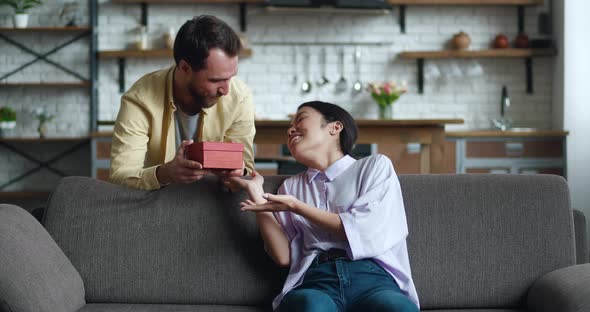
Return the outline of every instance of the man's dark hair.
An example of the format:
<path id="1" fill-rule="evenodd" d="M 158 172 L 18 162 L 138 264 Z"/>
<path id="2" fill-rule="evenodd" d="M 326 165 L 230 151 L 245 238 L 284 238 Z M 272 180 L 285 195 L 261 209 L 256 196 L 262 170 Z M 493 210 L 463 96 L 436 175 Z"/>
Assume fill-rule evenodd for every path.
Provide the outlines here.
<path id="1" fill-rule="evenodd" d="M 175 39 L 173 52 L 175 61 L 177 65 L 184 59 L 191 67 L 195 71 L 205 68 L 205 60 L 208 58 L 210 49 L 214 48 L 218 48 L 225 52 L 228 56 L 233 57 L 237 55 L 242 48 L 240 39 L 233 29 L 221 20 L 213 16 L 207 15 L 201 15 L 189 20 L 183 24 L 179 30 Z"/>
<path id="2" fill-rule="evenodd" d="M 354 119 L 346 110 L 337 105 L 325 102 L 317 101 L 310 101 L 302 104 L 297 108 L 300 109 L 303 107 L 310 107 L 321 113 L 326 123 L 338 121 L 342 123 L 343 129 L 340 133 L 339 139 L 340 141 L 340 148 L 345 155 L 352 155 L 352 150 L 356 142 L 358 133 L 358 129 Z"/>

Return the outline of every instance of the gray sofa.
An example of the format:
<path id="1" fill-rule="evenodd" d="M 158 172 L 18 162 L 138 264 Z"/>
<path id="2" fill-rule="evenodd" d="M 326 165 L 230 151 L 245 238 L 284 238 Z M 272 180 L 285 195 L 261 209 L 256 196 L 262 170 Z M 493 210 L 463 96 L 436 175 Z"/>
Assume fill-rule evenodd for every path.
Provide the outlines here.
<path id="1" fill-rule="evenodd" d="M 157 191 L 138 191 L 82 177 L 69 177 L 62 180 L 52 193 L 42 226 L 22 208 L 0 204 L 0 306 L 5 311 L 79 311 L 84 312 L 107 311 L 269 311 L 272 298 L 278 293 L 287 272 L 276 267 L 265 254 L 253 214 L 237 209 L 245 194 L 228 194 L 221 189 L 217 180 L 208 178 L 194 184 L 169 186 Z M 566 181 L 559 177 L 544 175 L 400 175 L 410 232 L 408 243 L 413 275 L 420 297 L 423 310 L 472 312 L 543 311 L 565 312 L 590 311 L 590 264 L 576 264 L 576 248 L 581 262 L 588 260 L 586 242 L 575 247 L 574 222 Z M 265 189 L 273 193 L 285 177 L 275 176 L 266 178 Z M 577 230 L 585 239 L 585 222 L 582 214 L 576 212 Z"/>

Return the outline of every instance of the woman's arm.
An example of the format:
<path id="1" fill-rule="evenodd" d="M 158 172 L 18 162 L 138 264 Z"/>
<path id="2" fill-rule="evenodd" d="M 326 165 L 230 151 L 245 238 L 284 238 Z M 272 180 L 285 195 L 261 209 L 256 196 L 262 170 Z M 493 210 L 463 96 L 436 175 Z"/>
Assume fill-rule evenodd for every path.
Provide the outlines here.
<path id="1" fill-rule="evenodd" d="M 338 236 L 339 238 L 346 239 L 344 227 L 339 215 L 313 207 L 301 201 L 290 195 L 282 195 L 264 194 L 264 197 L 270 201 L 270 202 L 260 207 L 269 211 L 289 211 L 305 218 L 309 221 Z"/>
<path id="2" fill-rule="evenodd" d="M 274 262 L 281 266 L 286 267 L 290 265 L 290 246 L 289 241 L 281 226 L 277 221 L 271 212 L 256 212 L 256 219 L 265 245 L 265 249 Z M 264 192 L 262 187 L 264 180 L 262 176 L 253 170 L 252 180 L 246 180 L 239 177 L 233 177 L 226 180 L 233 184 L 238 186 L 243 189 L 248 193 L 250 200 L 243 203 L 241 207 L 264 204 L 268 201 L 263 196 Z"/>

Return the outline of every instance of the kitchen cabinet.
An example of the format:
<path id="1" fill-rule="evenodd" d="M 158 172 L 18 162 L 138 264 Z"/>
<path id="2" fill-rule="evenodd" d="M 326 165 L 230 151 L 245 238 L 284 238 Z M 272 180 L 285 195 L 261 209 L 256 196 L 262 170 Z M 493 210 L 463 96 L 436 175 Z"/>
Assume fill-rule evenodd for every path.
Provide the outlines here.
<path id="1" fill-rule="evenodd" d="M 408 120 L 357 120 L 357 125 L 359 129 L 357 144 L 377 144 L 377 151 L 382 152 L 378 149 L 389 144 L 405 146 L 410 143 L 417 147 L 412 154 L 413 162 L 418 163 L 417 173 L 441 173 L 446 172 L 445 165 L 445 133 L 444 128 L 445 124 L 463 124 L 463 119 L 426 119 Z M 261 157 L 263 150 L 257 151 L 256 157 L 277 162 L 291 160 L 291 158 L 284 158 L 284 153 L 279 152 L 279 158 L 271 159 L 278 145 L 285 143 L 287 130 L 291 122 L 287 120 L 256 120 L 257 133 L 253 143 L 262 147 L 270 157 Z M 93 168 L 93 177 L 103 177 L 108 174 L 108 170 L 110 166 L 110 142 L 112 133 L 108 132 L 93 133 L 92 155 L 94 155 Z M 386 155 L 390 151 L 384 150 Z"/>
<path id="2" fill-rule="evenodd" d="M 527 173 L 547 173 L 565 176 L 566 161 L 565 154 L 566 139 L 568 132 L 564 131 L 553 131 L 549 130 L 543 131 L 517 132 L 511 131 L 482 130 L 478 131 L 447 132 L 447 140 L 454 142 L 456 152 L 456 173 L 508 173 L 512 174 Z"/>

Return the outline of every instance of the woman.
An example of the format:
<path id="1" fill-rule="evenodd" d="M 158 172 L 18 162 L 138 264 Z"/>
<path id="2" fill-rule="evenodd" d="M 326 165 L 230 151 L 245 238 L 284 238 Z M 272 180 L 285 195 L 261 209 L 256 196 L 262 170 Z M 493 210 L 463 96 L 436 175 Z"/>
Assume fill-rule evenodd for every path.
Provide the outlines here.
<path id="1" fill-rule="evenodd" d="M 242 210 L 256 212 L 257 219 L 267 252 L 278 265 L 289 266 L 289 273 L 281 294 L 273 300 L 273 309 L 282 311 L 418 311 L 418 297 L 412 280 L 406 244 L 408 231 L 399 182 L 390 160 L 382 155 L 373 155 L 357 161 L 350 155 L 357 136 L 357 128 L 351 115 L 339 106 L 324 102 L 314 101 L 300 105 L 288 131 L 288 148 L 297 161 L 307 166 L 308 170 L 285 180 L 276 195 L 263 193 L 263 177 L 254 171 L 252 180 L 244 180 L 238 177 L 229 178 L 227 183 L 237 185 L 248 192 L 249 199 L 242 203 Z"/>

